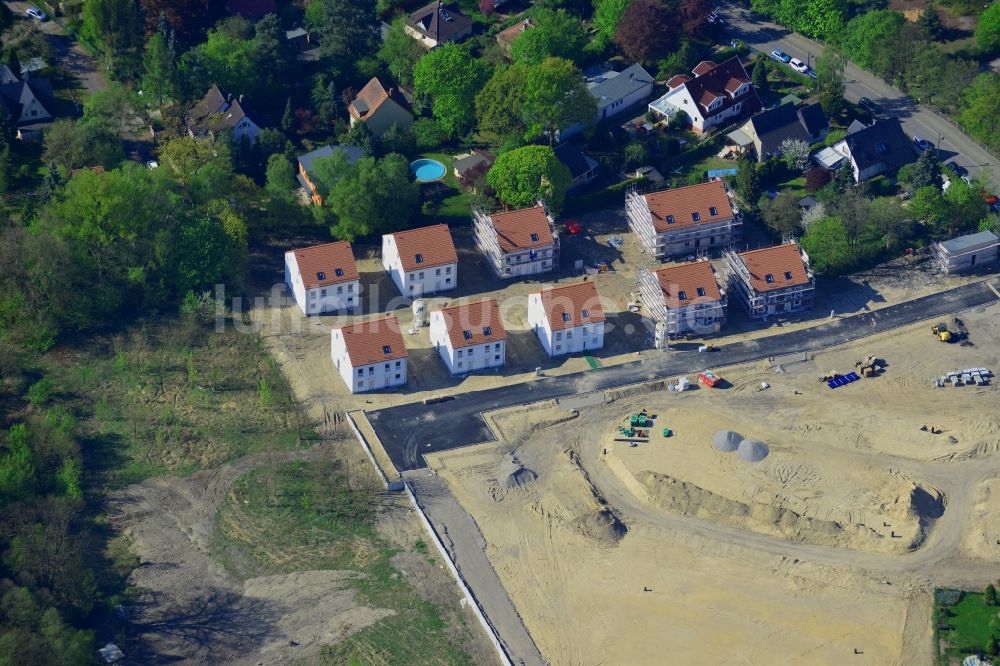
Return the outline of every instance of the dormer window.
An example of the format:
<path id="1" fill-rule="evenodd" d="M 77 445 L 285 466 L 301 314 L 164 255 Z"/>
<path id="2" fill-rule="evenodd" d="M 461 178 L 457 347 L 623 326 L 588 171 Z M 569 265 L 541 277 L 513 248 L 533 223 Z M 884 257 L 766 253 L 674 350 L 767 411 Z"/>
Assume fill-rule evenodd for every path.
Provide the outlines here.
<path id="1" fill-rule="evenodd" d="M 700 213 L 698 212 L 692 212 L 692 220 L 696 222 L 700 220 Z"/>
<path id="2" fill-rule="evenodd" d="M 316 272 L 317 280 L 322 281 L 326 279 L 326 275 L 325 272 Z"/>
<path id="3" fill-rule="evenodd" d="M 789 270 L 784 273 L 786 281 L 787 280 L 791 280 L 792 278 L 792 274 Z"/>
<path id="4" fill-rule="evenodd" d="M 336 268 L 335 271 L 335 275 L 338 277 L 343 277 L 344 273 L 343 269 L 341 268 Z"/>
<path id="5" fill-rule="evenodd" d="M 774 278 L 773 274 L 766 274 L 765 279 L 765 280 L 767 284 L 771 284 L 774 282 Z"/>
<path id="6" fill-rule="evenodd" d="M 682 290 L 678 292 L 678 296 L 679 300 L 686 300 L 686 291 Z"/>
<path id="7" fill-rule="evenodd" d="M 716 207 L 710 207 L 709 210 L 711 216 L 716 216 L 718 215 L 718 211 Z"/>
<path id="8" fill-rule="evenodd" d="M 589 319 L 589 310 L 585 309 L 583 309 L 582 312 L 582 318 L 587 319 Z"/>
<path id="9" fill-rule="evenodd" d="M 423 262 L 423 255 L 419 253 L 418 252 L 415 256 L 415 261 L 418 265 L 419 264 Z"/>
<path id="10" fill-rule="evenodd" d="M 569 322 L 571 319 L 570 313 L 564 312 L 562 314 L 562 321 L 565 322 Z"/>
<path id="11" fill-rule="evenodd" d="M 672 224 L 674 223 L 674 219 L 673 215 L 667 215 L 666 220 L 668 224 Z"/>
<path id="12" fill-rule="evenodd" d="M 468 330 L 463 330 L 463 335 L 464 339 L 469 340 L 471 340 L 473 336 L 472 337 L 472 332 Z"/>

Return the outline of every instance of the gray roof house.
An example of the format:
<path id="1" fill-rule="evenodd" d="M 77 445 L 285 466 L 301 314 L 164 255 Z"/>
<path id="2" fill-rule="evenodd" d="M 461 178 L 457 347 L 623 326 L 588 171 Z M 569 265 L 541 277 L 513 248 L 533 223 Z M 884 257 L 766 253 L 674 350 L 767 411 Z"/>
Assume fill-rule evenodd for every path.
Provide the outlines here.
<path id="1" fill-rule="evenodd" d="M 462 14 L 457 4 L 445 4 L 438 0 L 431 3 L 410 14 L 406 21 L 405 31 L 416 39 L 425 47 L 432 48 L 448 42 L 458 42 L 472 34 L 474 23 L 470 18 Z"/>
<path id="2" fill-rule="evenodd" d="M 879 120 L 868 127 L 856 120 L 849 127 L 847 136 L 834 147 L 835 151 L 844 156 L 851 167 L 857 184 L 863 182 L 883 173 L 890 173 L 916 160 L 917 156 L 911 141 L 905 136 L 898 118 L 893 117 Z"/>
<path id="3" fill-rule="evenodd" d="M 50 80 L 43 78 L 31 78 L 29 74 L 23 80 L 16 77 L 11 82 L 0 84 L 0 107 L 5 111 L 17 130 L 19 139 L 31 140 L 39 136 L 43 126 L 51 122 L 55 116 L 55 100 Z M 10 80 L 9 69 L 3 72 L 4 80 Z"/>
<path id="4" fill-rule="evenodd" d="M 983 231 L 962 236 L 945 241 L 934 243 L 931 247 L 931 252 L 936 260 L 941 271 L 948 274 L 970 270 L 980 267 L 987 267 L 995 265 L 1000 259 L 1000 238 L 992 231 Z"/>
<path id="5" fill-rule="evenodd" d="M 615 116 L 648 99 L 652 92 L 655 79 L 639 64 L 635 64 L 619 72 L 598 67 L 585 71 L 584 75 L 589 92 L 595 99 L 597 106 L 596 122 Z M 559 139 L 566 139 L 579 133 L 583 129 L 579 123 L 560 132 Z"/>
<path id="6" fill-rule="evenodd" d="M 188 115 L 188 132 L 191 136 L 215 140 L 221 132 L 230 131 L 236 139 L 247 138 L 252 144 L 267 123 L 261 118 L 252 114 L 245 108 L 242 94 L 237 99 L 231 94 L 224 94 L 217 85 L 212 85 L 204 97 L 192 110 Z"/>
<path id="7" fill-rule="evenodd" d="M 598 174 L 598 162 L 585 154 L 575 143 L 565 142 L 554 148 L 555 155 L 569 170 L 571 174 L 571 181 L 570 190 L 578 188 L 595 179 Z"/>
<path id="8" fill-rule="evenodd" d="M 738 129 L 728 134 L 728 138 L 742 148 L 752 149 L 758 160 L 763 161 L 769 157 L 780 155 L 780 144 L 786 140 L 800 140 L 810 144 L 825 138 L 828 130 L 828 121 L 819 104 L 815 103 L 797 108 L 793 103 L 785 103 L 777 107 L 760 112 L 752 117 Z"/>

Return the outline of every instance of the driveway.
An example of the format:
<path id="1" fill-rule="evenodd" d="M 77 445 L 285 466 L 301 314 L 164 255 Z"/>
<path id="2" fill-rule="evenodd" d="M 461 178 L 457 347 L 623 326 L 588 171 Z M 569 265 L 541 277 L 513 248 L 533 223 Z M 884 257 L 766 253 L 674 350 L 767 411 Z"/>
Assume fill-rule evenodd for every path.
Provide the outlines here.
<path id="1" fill-rule="evenodd" d="M 86 51 L 73 37 L 65 31 L 59 23 L 51 19 L 44 22 L 39 22 L 26 16 L 25 11 L 32 4 L 28 2 L 9 2 L 5 3 L 18 20 L 32 21 L 48 36 L 55 55 L 55 62 L 49 64 L 56 66 L 67 75 L 75 79 L 84 97 L 96 92 L 108 90 L 108 83 L 95 58 Z"/>
<path id="2" fill-rule="evenodd" d="M 849 62 L 845 71 L 845 96 L 848 101 L 856 103 L 860 97 L 869 97 L 899 118 L 908 137 L 917 135 L 939 146 L 941 162 L 953 160 L 970 171 L 972 175 L 982 174 L 993 191 L 1000 191 L 1000 177 L 997 170 L 997 160 L 948 121 L 876 77 Z M 791 32 L 775 24 L 753 18 L 751 12 L 740 7 L 728 6 L 720 11 L 728 20 L 727 37 L 738 38 L 765 53 L 777 48 L 808 63 L 823 51 L 822 45 L 799 34 Z"/>

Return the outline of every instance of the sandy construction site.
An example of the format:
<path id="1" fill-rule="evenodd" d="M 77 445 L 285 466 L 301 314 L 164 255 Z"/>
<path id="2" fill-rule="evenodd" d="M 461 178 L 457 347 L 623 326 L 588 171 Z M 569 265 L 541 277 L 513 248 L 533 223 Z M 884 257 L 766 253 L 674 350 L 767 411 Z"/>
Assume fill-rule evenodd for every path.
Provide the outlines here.
<path id="1" fill-rule="evenodd" d="M 554 664 L 665 663 L 698 663 L 931 664 L 930 590 L 937 585 L 982 585 L 1000 573 L 1000 385 L 933 388 L 931 378 L 971 366 L 1000 370 L 1000 305 L 963 315 L 973 344 L 941 343 L 924 323 L 824 352 L 717 370 L 727 381 L 723 388 L 696 388 L 682 393 L 632 388 L 519 407 L 486 415 L 499 441 L 430 455 L 426 459 L 483 532 L 488 557 L 545 659 Z M 869 353 L 886 361 L 883 373 L 832 390 L 817 377 L 831 370 L 845 374 Z M 766 456 L 755 463 L 714 446 L 713 437 L 725 429 L 766 444 Z M 645 437 L 620 431 L 642 409 L 653 418 Z"/>

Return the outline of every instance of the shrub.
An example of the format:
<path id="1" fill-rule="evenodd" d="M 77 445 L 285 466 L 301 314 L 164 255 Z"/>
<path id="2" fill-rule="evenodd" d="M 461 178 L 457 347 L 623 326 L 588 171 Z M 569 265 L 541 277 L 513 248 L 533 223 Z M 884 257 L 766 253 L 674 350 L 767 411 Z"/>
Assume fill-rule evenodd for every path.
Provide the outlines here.
<path id="1" fill-rule="evenodd" d="M 448 135 L 444 130 L 435 120 L 427 118 L 422 118 L 415 121 L 412 127 L 413 136 L 414 136 L 418 150 L 426 150 L 438 147 L 445 143 L 448 139 Z"/>
<path id="2" fill-rule="evenodd" d="M 35 383 L 28 389 L 27 398 L 30 403 L 35 406 L 40 406 L 48 402 L 54 390 L 54 385 L 52 381 L 48 379 L 42 379 Z"/>

